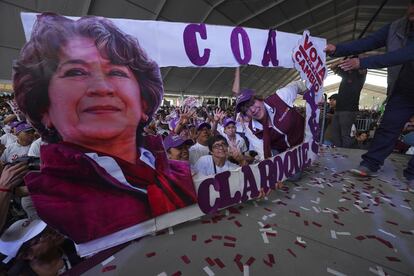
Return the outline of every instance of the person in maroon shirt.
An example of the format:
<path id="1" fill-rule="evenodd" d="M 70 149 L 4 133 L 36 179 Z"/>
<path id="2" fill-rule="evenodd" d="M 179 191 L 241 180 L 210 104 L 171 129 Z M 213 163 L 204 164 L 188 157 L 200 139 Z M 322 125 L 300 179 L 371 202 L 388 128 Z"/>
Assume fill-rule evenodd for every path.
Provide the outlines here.
<path id="1" fill-rule="evenodd" d="M 99 17 L 84 17 L 75 21 L 52 13 L 45 13 L 38 16 L 30 39 L 23 48 L 14 68 L 15 72 L 13 79 L 17 102 L 20 108 L 45 141 L 50 144 L 41 147 L 41 170 L 27 175 L 25 180 L 39 215 L 48 225 L 59 230 L 77 243 L 87 242 L 135 225 L 151 218 L 196 203 L 196 196 L 188 163 L 167 159 L 161 137 L 142 135 L 143 129 L 159 106 L 163 95 L 163 87 L 159 69 L 156 63 L 149 59 L 139 45 L 137 40 L 122 32 L 109 20 Z"/>
<path id="2" fill-rule="evenodd" d="M 239 88 L 236 82 L 239 82 L 238 71 L 236 71 L 235 85 L 233 85 L 233 90 L 237 93 L 236 104 L 236 112 L 240 112 L 244 115 L 248 116 L 251 120 L 249 126 L 255 136 L 263 140 L 263 144 L 264 158 L 268 158 L 282 152 L 303 142 L 304 135 L 305 121 L 304 117 L 294 108 L 293 104 L 298 93 L 306 90 L 305 84 L 300 81 L 291 82 L 286 86 L 277 90 L 276 93 L 264 99 L 257 96 L 253 90 L 249 89 L 244 89 L 238 92 Z"/>

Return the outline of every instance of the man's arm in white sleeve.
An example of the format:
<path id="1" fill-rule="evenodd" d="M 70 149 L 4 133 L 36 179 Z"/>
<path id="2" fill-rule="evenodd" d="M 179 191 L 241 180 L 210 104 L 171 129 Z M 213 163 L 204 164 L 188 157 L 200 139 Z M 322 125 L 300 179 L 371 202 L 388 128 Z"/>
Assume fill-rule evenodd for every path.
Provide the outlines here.
<path id="1" fill-rule="evenodd" d="M 276 93 L 285 103 L 291 107 L 292 107 L 298 93 L 301 93 L 307 90 L 305 83 L 302 81 L 293 81 L 284 87 L 277 90 Z"/>

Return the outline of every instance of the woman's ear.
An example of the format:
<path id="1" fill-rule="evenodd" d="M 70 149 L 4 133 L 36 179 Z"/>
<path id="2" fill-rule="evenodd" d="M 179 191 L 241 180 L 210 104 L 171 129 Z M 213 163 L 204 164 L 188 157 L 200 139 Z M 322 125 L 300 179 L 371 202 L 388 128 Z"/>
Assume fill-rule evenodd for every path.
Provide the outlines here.
<path id="1" fill-rule="evenodd" d="M 53 128 L 53 125 L 48 112 L 45 112 L 42 117 L 41 121 L 44 126 L 49 129 Z"/>
<path id="2" fill-rule="evenodd" d="M 141 109 L 142 107 L 141 122 L 143 123 L 147 122 L 149 120 L 149 116 L 147 114 L 149 109 L 148 105 L 146 101 L 142 96 L 141 99 Z"/>

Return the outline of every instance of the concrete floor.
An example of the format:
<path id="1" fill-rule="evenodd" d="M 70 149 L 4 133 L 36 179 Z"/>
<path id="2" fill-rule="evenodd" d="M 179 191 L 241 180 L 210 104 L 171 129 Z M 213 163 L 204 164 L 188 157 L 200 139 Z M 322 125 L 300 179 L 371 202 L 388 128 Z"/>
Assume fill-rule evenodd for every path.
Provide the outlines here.
<path id="1" fill-rule="evenodd" d="M 385 165 L 378 178 L 368 179 L 357 178 L 346 171 L 357 166 L 363 151 L 344 149 L 323 149 L 320 158 L 310 169 L 306 170 L 302 180 L 296 183 L 286 183 L 284 190 L 274 191 L 268 198 L 239 205 L 221 211 L 217 214 L 184 223 L 133 243 L 99 265 L 88 271 L 85 275 L 292 275 L 414 275 L 414 195 L 406 190 L 406 182 L 402 175 L 402 171 L 408 160 L 408 156 L 392 155 L 387 159 Z"/>

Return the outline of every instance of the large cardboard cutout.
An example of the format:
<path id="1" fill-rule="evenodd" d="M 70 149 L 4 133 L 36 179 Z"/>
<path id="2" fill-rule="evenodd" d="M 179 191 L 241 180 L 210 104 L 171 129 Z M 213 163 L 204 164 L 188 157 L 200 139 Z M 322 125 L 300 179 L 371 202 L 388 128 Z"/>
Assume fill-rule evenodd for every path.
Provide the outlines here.
<path id="1" fill-rule="evenodd" d="M 122 31 L 137 38 L 141 46 L 150 58 L 157 62 L 159 66 L 198 67 L 236 67 L 247 64 L 268 67 L 297 68 L 309 89 L 304 95 L 306 102 L 306 118 L 305 137 L 303 143 L 280 154 L 256 164 L 206 177 L 195 177 L 193 181 L 198 203 L 154 217 L 136 225 L 111 233 L 102 237 L 77 244 L 78 253 L 82 256 L 93 254 L 102 250 L 201 216 L 238 203 L 257 197 L 260 189 L 266 191 L 274 187 L 277 182 L 282 181 L 309 166 L 318 156 L 318 122 L 319 112 L 316 105 L 321 100 L 323 81 L 326 75 L 324 47 L 326 43 L 325 39 L 312 37 L 306 30 L 303 36 L 282 32 L 248 28 L 195 24 L 119 19 L 110 19 Z M 29 13 L 22 13 L 22 20 L 27 41 L 30 37 L 37 14 Z M 88 154 L 88 157 L 105 169 L 106 160 L 101 160 L 92 154 Z M 88 214 L 77 214 L 81 216 L 88 216 Z M 118 219 L 114 216 L 111 220 Z"/>

